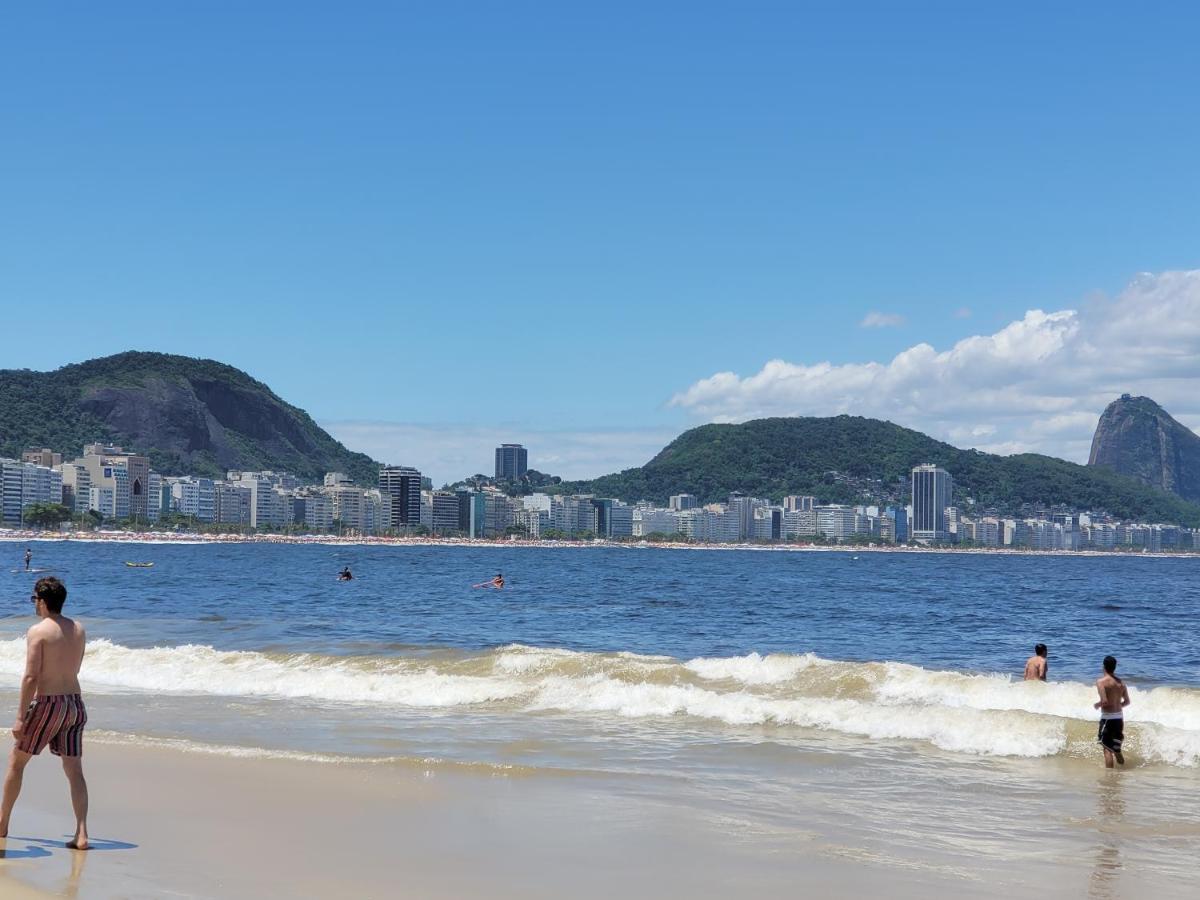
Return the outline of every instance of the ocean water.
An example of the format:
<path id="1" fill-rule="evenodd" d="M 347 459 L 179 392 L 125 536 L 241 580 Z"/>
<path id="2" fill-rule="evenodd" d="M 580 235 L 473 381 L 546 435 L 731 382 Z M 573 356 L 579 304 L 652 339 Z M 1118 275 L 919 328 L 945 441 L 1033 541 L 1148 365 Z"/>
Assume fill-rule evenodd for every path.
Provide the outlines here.
<path id="1" fill-rule="evenodd" d="M 68 612 L 86 621 L 91 641 L 82 676 L 95 740 L 159 743 L 198 752 L 370 759 L 383 766 L 462 767 L 521 777 L 617 777 L 632 797 L 682 808 L 764 852 L 795 842 L 815 825 L 840 852 L 974 878 L 982 872 L 1029 874 L 1102 848 L 1085 881 L 1092 896 L 1118 897 L 1123 878 L 1163 896 L 1189 895 L 1189 859 L 1200 849 L 1200 559 L 597 548 L 116 544 L 36 541 L 34 563 L 60 576 L 69 588 Z M 1100 768 L 1092 684 L 1107 653 L 1117 656 L 1134 700 L 1127 714 L 1127 770 L 1117 782 Z M 0 571 L 0 670 L 11 696 L 22 669 L 32 576 L 18 571 L 25 545 L 0 543 L 12 562 Z M 1025 660 L 1038 640 L 1050 646 L 1050 683 L 1029 685 L 1018 680 Z M 508 581 L 504 591 L 471 588 L 499 571 Z M 357 574 L 348 584 L 334 578 L 344 564 Z M 154 561 L 154 568 L 128 569 L 126 560 Z M 1050 828 L 1029 831 L 1030 815 Z"/>

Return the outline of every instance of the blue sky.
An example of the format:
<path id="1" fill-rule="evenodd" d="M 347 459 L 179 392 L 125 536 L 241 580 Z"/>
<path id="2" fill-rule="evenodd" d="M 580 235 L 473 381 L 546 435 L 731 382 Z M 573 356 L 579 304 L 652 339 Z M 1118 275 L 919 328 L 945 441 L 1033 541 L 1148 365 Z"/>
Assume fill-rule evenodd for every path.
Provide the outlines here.
<path id="1" fill-rule="evenodd" d="M 4 330 L 22 339 L 0 341 L 0 366 L 43 369 L 131 348 L 213 357 L 246 369 L 360 449 L 449 478 L 489 466 L 491 441 L 504 434 L 529 441 L 535 466 L 579 476 L 639 463 L 680 429 L 714 418 L 737 420 L 759 412 L 824 414 L 855 406 L 788 394 L 776 404 L 687 401 L 689 390 L 726 371 L 746 380 L 775 358 L 797 367 L 884 364 L 923 341 L 943 353 L 965 338 L 994 335 L 1032 310 L 1081 310 L 1100 296 L 1120 298 L 1135 275 L 1200 268 L 1200 119 L 1193 113 L 1200 60 L 1193 43 L 1200 17 L 1189 5 L 1136 9 L 1111 4 L 648 4 L 592 4 L 59 4 L 8 10 L 0 42 L 0 298 Z M 992 428 L 990 449 L 1036 449 L 1078 455 L 1078 449 L 905 403 L 890 417 L 969 445 L 972 430 Z M 1072 413 L 1100 413 L 1098 395 Z"/>

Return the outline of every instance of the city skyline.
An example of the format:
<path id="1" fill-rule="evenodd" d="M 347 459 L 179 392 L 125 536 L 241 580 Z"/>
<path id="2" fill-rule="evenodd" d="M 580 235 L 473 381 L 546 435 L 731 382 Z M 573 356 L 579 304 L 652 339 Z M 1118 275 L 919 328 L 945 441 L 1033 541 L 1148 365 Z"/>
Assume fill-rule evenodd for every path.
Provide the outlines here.
<path id="1" fill-rule="evenodd" d="M 858 10 L 768 4 L 755 15 L 678 16 L 667 9 L 476 9 L 467 25 L 454 11 L 368 3 L 344 19 L 302 2 L 283 20 L 269 8 L 243 10 L 235 30 L 204 10 L 132 4 L 118 10 L 21 8 L 6 23 L 0 71 L 24 88 L 6 101 L 7 122 L 24 139 L 0 145 L 0 165 L 16 173 L 0 217 L 0 291 L 10 332 L 36 335 L 53 309 L 57 340 L 5 346 L 0 366 L 42 369 L 134 348 L 219 358 L 269 383 L 354 449 L 435 472 L 444 448 L 517 439 L 537 449 L 529 465 L 575 478 L 638 465 L 690 425 L 768 415 L 857 413 L 891 419 L 957 445 L 998 452 L 1037 451 L 1078 461 L 1105 400 L 1126 392 L 1152 396 L 1192 429 L 1200 427 L 1200 261 L 1194 168 L 1200 125 L 1183 114 L 1200 68 L 1188 38 L 1200 14 L 1188 6 L 1138 15 L 1067 5 L 1050 10 L 898 9 L 880 2 Z M 571 334 L 584 334 L 598 361 L 571 365 Z M 415 374 L 422 388 L 397 399 L 396 383 Z M 391 355 L 399 334 L 406 338 L 402 371 Z"/>
<path id="2" fill-rule="evenodd" d="M 284 471 L 228 471 L 225 478 L 161 475 L 149 467 L 147 458 L 109 444 L 85 444 L 82 457 L 67 462 L 48 448 L 28 449 L 19 461 L 0 458 L 0 527 L 60 526 L 67 521 L 86 527 L 158 527 L 243 532 L 378 537 L 434 537 L 454 539 L 600 540 L 704 543 L 827 543 L 874 546 L 911 544 L 1040 550 L 1189 551 L 1200 549 L 1200 529 L 1165 522 L 1149 522 L 1061 504 L 1024 507 L 1019 515 L 963 496 L 959 507 L 950 471 L 930 463 L 911 468 L 908 496 L 898 499 L 893 484 L 869 503 L 821 502 L 817 495 L 788 495 L 776 500 L 735 491 L 702 506 L 692 493 L 672 494 L 666 506 L 592 494 L 511 493 L 488 484 L 437 490 L 422 487 L 422 473 L 409 466 L 380 466 L 376 487 L 355 486 L 343 472 L 325 472 L 321 484 L 307 483 Z M 519 462 L 523 448 L 509 444 L 496 449 L 497 479 L 514 486 L 508 471 Z"/>

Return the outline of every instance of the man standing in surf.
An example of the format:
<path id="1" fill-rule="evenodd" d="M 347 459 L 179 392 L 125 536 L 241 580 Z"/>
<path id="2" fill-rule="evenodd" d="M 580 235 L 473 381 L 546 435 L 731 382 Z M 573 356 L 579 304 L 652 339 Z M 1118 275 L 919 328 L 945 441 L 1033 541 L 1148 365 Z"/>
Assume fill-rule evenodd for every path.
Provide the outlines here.
<path id="1" fill-rule="evenodd" d="M 31 599 L 40 621 L 29 629 L 27 635 L 27 662 L 21 686 L 17 718 L 12 730 L 16 743 L 11 752 L 0 805 L 0 838 L 7 838 L 11 813 L 21 790 L 24 770 L 30 760 L 48 745 L 53 754 L 60 757 L 68 783 L 77 824 L 73 839 L 65 845 L 71 849 L 86 850 L 89 846 L 86 822 L 88 810 L 88 791 L 82 768 L 82 738 L 87 716 L 82 699 L 78 676 L 84 654 L 86 635 L 81 624 L 61 614 L 67 594 L 66 587 L 55 577 L 44 577 L 36 583 Z"/>
<path id="2" fill-rule="evenodd" d="M 1104 657 L 1103 664 L 1104 674 L 1096 683 L 1100 699 L 1093 706 L 1101 712 L 1098 734 L 1098 740 L 1102 745 L 1106 768 L 1114 768 L 1114 762 L 1124 765 L 1125 761 L 1122 753 L 1123 735 L 1123 709 L 1131 703 L 1127 688 L 1121 679 L 1115 675 L 1117 660 L 1112 655 Z"/>
<path id="3" fill-rule="evenodd" d="M 1035 647 L 1034 655 L 1027 660 L 1023 676 L 1025 681 L 1046 681 L 1048 672 L 1048 662 L 1047 658 L 1048 652 L 1045 644 L 1039 642 Z"/>

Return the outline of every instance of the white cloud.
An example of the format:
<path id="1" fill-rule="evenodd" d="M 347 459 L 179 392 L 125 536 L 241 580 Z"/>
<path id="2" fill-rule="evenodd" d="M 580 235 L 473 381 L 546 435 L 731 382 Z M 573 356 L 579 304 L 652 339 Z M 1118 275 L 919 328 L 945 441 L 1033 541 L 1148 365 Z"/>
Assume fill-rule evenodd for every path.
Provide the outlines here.
<path id="1" fill-rule="evenodd" d="M 860 327 L 867 328 L 875 328 L 898 327 L 905 323 L 905 319 L 902 315 L 885 313 L 874 311 L 868 313 L 860 323 Z"/>
<path id="2" fill-rule="evenodd" d="M 324 421 L 320 425 L 350 449 L 366 453 L 382 463 L 415 465 L 438 486 L 477 473 L 490 474 L 494 468 L 494 449 L 503 442 L 523 443 L 528 449 L 530 468 L 571 479 L 589 478 L 644 464 L 678 434 L 678 429 L 570 430 L 540 430 L 517 427 L 395 423 L 368 421 Z"/>
<path id="3" fill-rule="evenodd" d="M 1107 404 L 1124 392 L 1150 396 L 1187 424 L 1200 419 L 1200 270 L 1138 275 L 1116 298 L 1094 298 L 1077 310 L 1031 311 L 993 334 L 971 336 L 940 352 L 925 342 L 905 350 L 890 361 L 842 364 L 768 361 L 758 373 L 743 377 L 731 372 L 717 373 L 676 394 L 670 403 L 708 421 L 738 421 L 765 416 L 857 414 L 887 419 L 957 444 L 997 452 L 1043 452 L 1085 462 L 1097 418 Z"/>

